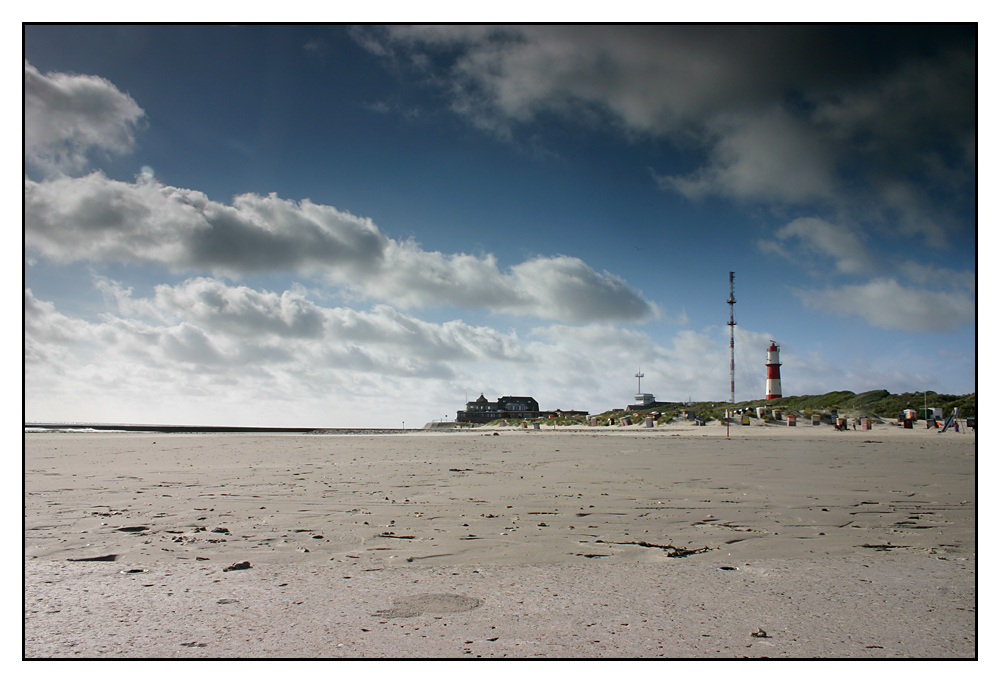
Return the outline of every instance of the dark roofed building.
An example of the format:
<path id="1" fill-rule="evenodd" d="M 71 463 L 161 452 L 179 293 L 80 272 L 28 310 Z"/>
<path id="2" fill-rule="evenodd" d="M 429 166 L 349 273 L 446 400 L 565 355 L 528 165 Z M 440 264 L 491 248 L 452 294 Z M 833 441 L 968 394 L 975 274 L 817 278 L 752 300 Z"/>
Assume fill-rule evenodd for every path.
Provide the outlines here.
<path id="1" fill-rule="evenodd" d="M 456 421 L 460 422 L 485 423 L 501 419 L 535 419 L 543 415 L 539 410 L 539 403 L 531 397 L 517 396 L 505 396 L 492 403 L 481 394 L 479 398 L 466 404 L 466 410 L 457 412 Z"/>
<path id="2" fill-rule="evenodd" d="M 589 415 L 589 411 L 575 410 L 566 410 L 559 409 L 550 412 L 554 415 L 560 417 L 568 417 L 581 416 L 585 417 Z"/>
<path id="3" fill-rule="evenodd" d="M 653 402 L 632 404 L 626 406 L 625 412 L 648 412 L 665 406 L 676 405 L 676 403 L 665 402 L 661 401 L 651 401 Z"/>

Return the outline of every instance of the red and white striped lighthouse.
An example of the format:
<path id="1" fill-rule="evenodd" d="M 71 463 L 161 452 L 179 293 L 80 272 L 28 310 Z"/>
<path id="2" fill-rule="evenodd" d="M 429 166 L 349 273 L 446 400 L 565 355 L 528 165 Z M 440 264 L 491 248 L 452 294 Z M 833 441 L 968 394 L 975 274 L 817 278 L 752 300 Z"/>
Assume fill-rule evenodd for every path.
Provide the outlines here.
<path id="1" fill-rule="evenodd" d="M 772 339 L 771 344 L 768 349 L 766 366 L 767 370 L 766 392 L 765 401 L 782 397 L 780 375 L 779 348 Z"/>

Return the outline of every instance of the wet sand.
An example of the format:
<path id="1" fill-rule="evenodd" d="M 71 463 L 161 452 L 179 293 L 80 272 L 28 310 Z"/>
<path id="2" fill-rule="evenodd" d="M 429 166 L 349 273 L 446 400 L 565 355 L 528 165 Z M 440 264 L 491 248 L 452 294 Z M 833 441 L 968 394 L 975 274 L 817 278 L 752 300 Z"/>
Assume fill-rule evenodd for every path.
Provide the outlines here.
<path id="1" fill-rule="evenodd" d="M 685 423 L 655 428 L 427 431 L 399 434 L 25 434 L 25 655 L 29 657 L 899 657 L 975 657 L 975 435 L 877 425 L 872 431 L 837 433 L 829 427 L 731 427 L 693 427 Z"/>

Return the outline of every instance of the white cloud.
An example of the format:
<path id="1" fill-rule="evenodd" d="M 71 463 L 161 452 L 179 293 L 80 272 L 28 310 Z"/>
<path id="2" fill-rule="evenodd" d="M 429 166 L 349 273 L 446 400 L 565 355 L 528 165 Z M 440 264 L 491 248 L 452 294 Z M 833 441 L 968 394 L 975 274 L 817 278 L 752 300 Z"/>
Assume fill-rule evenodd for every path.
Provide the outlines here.
<path id="1" fill-rule="evenodd" d="M 844 316 L 859 316 L 875 327 L 913 332 L 941 332 L 950 331 L 972 323 L 975 319 L 975 299 L 965 292 L 945 292 L 903 287 L 893 278 L 879 278 L 860 285 L 848 285 L 820 290 L 799 289 L 794 293 L 806 306 Z"/>
<path id="2" fill-rule="evenodd" d="M 838 272 L 846 274 L 860 274 L 869 273 L 879 268 L 877 260 L 862 238 L 849 229 L 816 217 L 802 217 L 792 221 L 777 231 L 774 236 L 781 242 L 765 240 L 758 245 L 766 252 L 777 253 L 792 260 L 801 260 L 803 253 L 833 259 Z"/>
<path id="3" fill-rule="evenodd" d="M 42 344 L 49 344 L 74 343 L 85 339 L 88 326 L 80 321 L 73 320 L 57 312 L 53 303 L 37 300 L 29 289 L 25 289 L 23 299 L 24 316 L 23 316 L 25 340 L 27 345 L 28 340 Z"/>
<path id="4" fill-rule="evenodd" d="M 941 267 L 934 264 L 919 263 L 912 261 L 907 261 L 899 265 L 899 272 L 915 283 L 959 290 L 974 294 L 976 290 L 976 273 L 970 270 L 964 271 Z"/>
<path id="5" fill-rule="evenodd" d="M 106 315 L 102 325 L 116 329 L 125 337 L 135 339 L 147 346 L 142 353 L 148 357 L 161 342 L 168 342 L 174 360 L 184 360 L 185 349 L 193 352 L 188 362 L 223 365 L 245 361 L 253 349 L 281 350 L 279 360 L 308 359 L 319 370 L 340 359 L 366 357 L 370 369 L 378 370 L 379 361 L 398 368 L 401 361 L 458 362 L 486 360 L 522 360 L 526 354 L 514 334 L 501 334 L 490 328 L 471 326 L 463 322 L 430 323 L 399 312 L 389 306 L 379 305 L 366 312 L 347 308 L 324 308 L 309 300 L 303 288 L 295 286 L 281 293 L 228 284 L 211 278 L 194 278 L 174 286 L 158 284 L 151 298 L 135 298 L 131 290 L 108 280 L 98 280 L 97 285 L 115 306 L 115 313 Z M 26 293 L 34 308 L 49 311 L 46 329 L 57 331 L 68 324 L 49 303 L 36 301 Z M 340 347 L 339 355 L 329 352 Z"/>
<path id="6" fill-rule="evenodd" d="M 24 290 L 26 395 L 30 419 L 42 411 L 52 419 L 101 419 L 108 421 L 202 422 L 204 417 L 241 424 L 299 424 L 352 426 L 373 424 L 372 416 L 385 409 L 385 396 L 419 396 L 403 410 L 406 415 L 431 419 L 429 397 L 447 395 L 455 402 L 454 380 L 467 373 L 476 374 L 483 364 L 519 365 L 533 360 L 516 335 L 454 321 L 432 324 L 379 305 L 368 311 L 319 307 L 296 288 L 276 294 L 198 277 L 175 286 L 159 285 L 151 297 L 139 298 L 115 282 L 99 282 L 113 308 L 96 323 L 68 316 Z M 373 423 L 386 425 L 385 417 L 378 415 Z"/>
<path id="7" fill-rule="evenodd" d="M 271 335 L 282 338 L 313 339 L 322 337 L 325 318 L 323 310 L 306 299 L 301 289 L 287 291 L 277 294 L 273 292 L 253 290 L 245 286 L 229 286 L 219 281 L 205 278 L 196 278 L 176 287 L 156 285 L 152 307 L 166 315 L 184 318 L 205 326 L 241 337 L 256 338 Z"/>
<path id="8" fill-rule="evenodd" d="M 728 330 L 718 327 L 700 332 L 688 329 L 679 330 L 671 337 L 660 340 L 643 331 L 624 329 L 608 325 L 589 325 L 582 327 L 553 325 L 532 330 L 531 337 L 536 340 L 530 346 L 538 358 L 544 359 L 545 370 L 527 369 L 532 372 L 540 372 L 539 385 L 560 396 L 567 405 L 576 396 L 581 404 L 603 406 L 600 410 L 623 406 L 632 402 L 638 386 L 635 374 L 642 370 L 642 390 L 663 401 L 710 400 L 729 400 L 729 363 Z M 740 381 L 737 387 L 737 400 L 754 398 L 753 387 Z M 767 336 L 741 331 L 742 341 L 766 348 L 759 340 Z"/>
<path id="9" fill-rule="evenodd" d="M 555 257 L 538 257 L 512 267 L 511 271 L 515 290 L 523 293 L 528 302 L 522 312 L 540 317 L 575 322 L 585 322 L 593 320 L 642 320 L 656 314 L 656 306 L 642 299 L 622 278 L 606 272 L 598 273 L 578 258 L 559 256 Z"/>
<path id="10" fill-rule="evenodd" d="M 87 169 L 90 156 L 95 153 L 123 154 L 133 150 L 135 130 L 144 117 L 144 112 L 129 95 L 121 92 L 107 80 L 94 76 L 57 73 L 42 74 L 26 60 L 24 66 L 24 140 L 26 161 L 46 173 L 76 173 Z"/>
<path id="11" fill-rule="evenodd" d="M 940 267 L 935 264 L 910 261 L 896 263 L 883 258 L 852 230 L 815 217 L 795 219 L 777 231 L 774 240 L 762 240 L 757 244 L 764 253 L 775 253 L 797 264 L 809 267 L 829 281 L 830 276 L 877 276 L 867 282 L 846 284 L 819 289 L 802 288 L 795 291 L 796 296 L 808 307 L 841 315 L 855 315 L 878 328 L 918 332 L 938 332 L 956 329 L 972 322 L 975 316 L 975 276 L 973 272 Z M 833 261 L 834 272 L 825 265 Z M 900 284 L 901 277 L 913 284 Z"/>
<path id="12" fill-rule="evenodd" d="M 502 272 L 494 256 L 426 252 L 413 242 L 400 243 L 385 236 L 371 220 L 306 200 L 294 202 L 277 197 L 248 194 L 236 197 L 229 206 L 208 199 L 203 193 L 167 186 L 145 176 L 128 184 L 94 173 L 81 178 L 62 177 L 41 182 L 24 179 L 25 245 L 56 261 L 153 263 L 178 272 L 203 272 L 236 277 L 269 271 L 314 276 L 368 298 L 407 308 L 446 305 L 575 322 L 598 320 L 642 320 L 656 315 L 656 308 L 618 276 L 597 272 L 577 258 L 565 256 L 537 257 Z"/>
<path id="13" fill-rule="evenodd" d="M 389 239 L 386 245 L 385 261 L 386 267 L 381 277 L 368 278 L 354 284 L 353 288 L 360 294 L 410 307 L 420 307 L 436 300 L 463 307 L 498 306 L 505 301 L 516 306 L 520 301 L 516 292 L 511 291 L 499 270 L 496 258 L 492 255 L 478 257 L 466 254 L 446 254 L 425 251 L 416 243 L 411 241 L 400 243 Z"/>

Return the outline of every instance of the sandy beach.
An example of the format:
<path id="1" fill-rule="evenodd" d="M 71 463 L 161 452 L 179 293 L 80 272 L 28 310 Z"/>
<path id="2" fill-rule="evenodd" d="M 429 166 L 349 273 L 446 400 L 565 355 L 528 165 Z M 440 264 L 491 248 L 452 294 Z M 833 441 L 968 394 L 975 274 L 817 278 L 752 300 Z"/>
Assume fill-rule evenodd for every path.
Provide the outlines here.
<path id="1" fill-rule="evenodd" d="M 654 428 L 568 428 L 308 434 L 25 433 L 25 657 L 314 658 L 655 658 L 973 658 L 976 652 L 976 433 L 944 433 L 879 424 L 869 431 L 836 432 L 828 426 L 731 427 L 670 424 Z"/>

